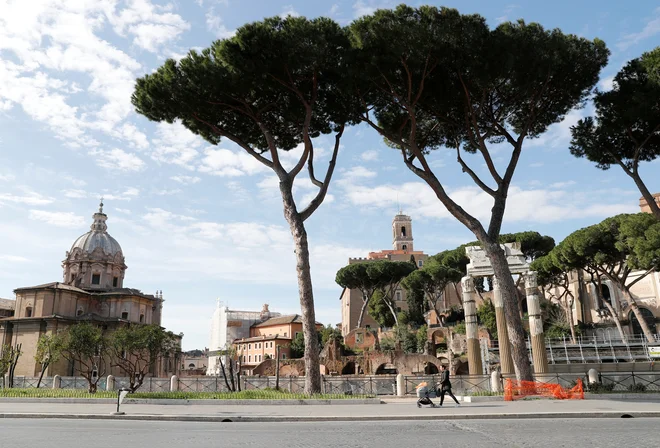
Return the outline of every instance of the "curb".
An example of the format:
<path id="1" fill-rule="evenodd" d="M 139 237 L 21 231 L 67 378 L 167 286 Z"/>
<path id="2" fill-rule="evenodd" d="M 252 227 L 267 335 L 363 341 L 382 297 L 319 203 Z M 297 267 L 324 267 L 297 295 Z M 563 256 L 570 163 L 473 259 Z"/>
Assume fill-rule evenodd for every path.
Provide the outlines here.
<path id="1" fill-rule="evenodd" d="M 122 403 L 127 404 L 156 405 L 213 405 L 217 406 L 234 405 L 275 405 L 279 406 L 286 405 L 376 405 L 384 403 L 378 398 L 356 399 L 296 399 L 274 400 L 246 399 L 205 399 L 195 400 L 173 399 L 135 399 L 127 398 Z M 54 403 L 77 404 L 117 404 L 117 399 L 77 398 L 8 398 L 4 397 L 0 399 L 0 403 Z"/>
<path id="2" fill-rule="evenodd" d="M 423 415 L 361 416 L 322 416 L 317 417 L 309 416 L 242 416 L 238 415 L 214 416 L 146 415 L 79 414 L 54 414 L 4 413 L 0 414 L 0 419 L 60 419 L 83 420 L 122 420 L 145 421 L 218 422 L 254 423 L 283 422 L 316 422 L 333 421 L 337 422 L 358 421 L 419 421 L 442 420 L 488 420 L 511 419 L 527 419 L 620 418 L 625 416 L 637 418 L 660 418 L 660 412 L 611 412 L 585 413 L 571 412 L 478 414 Z"/>

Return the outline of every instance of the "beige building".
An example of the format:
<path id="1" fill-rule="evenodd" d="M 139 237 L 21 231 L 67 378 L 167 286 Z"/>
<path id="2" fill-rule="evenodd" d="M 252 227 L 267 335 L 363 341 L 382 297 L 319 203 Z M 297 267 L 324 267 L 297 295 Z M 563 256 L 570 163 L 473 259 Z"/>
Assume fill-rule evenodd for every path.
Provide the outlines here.
<path id="1" fill-rule="evenodd" d="M 278 345 L 280 348 L 280 359 L 287 359 L 291 358 L 291 352 L 290 345 L 294 338 L 303 331 L 302 326 L 302 317 L 297 314 L 271 318 L 263 322 L 253 324 L 250 328 L 250 337 L 235 340 L 233 344 L 237 353 L 241 358 L 241 370 L 248 373 L 262 362 L 268 359 L 275 359 Z M 318 331 L 324 326 L 323 325 L 317 322 L 316 325 Z"/>
<path id="2" fill-rule="evenodd" d="M 0 344 L 12 345 L 21 344 L 22 355 L 19 359 L 15 374 L 19 376 L 38 376 L 41 366 L 33 360 L 40 335 L 58 332 L 80 322 L 90 322 L 109 332 L 119 327 L 131 324 L 161 324 L 163 301 L 162 292 L 151 295 L 136 289 L 124 287 L 124 276 L 127 268 L 122 250 L 118 242 L 107 233 L 107 216 L 103 211 L 103 202 L 94 216 L 90 231 L 76 239 L 62 263 L 63 271 L 63 281 L 15 289 L 15 314 L 11 317 L 0 318 Z M 170 376 L 178 371 L 179 362 L 176 354 L 174 359 L 162 359 L 151 374 L 155 376 Z M 77 368 L 64 359 L 48 367 L 46 375 L 76 376 Z M 120 369 L 116 367 L 104 369 L 99 374 L 123 375 Z"/>
<path id="3" fill-rule="evenodd" d="M 376 252 L 370 252 L 366 258 L 350 258 L 348 264 L 378 260 L 403 261 L 410 261 L 413 256 L 418 267 L 422 267 L 429 256 L 422 251 L 415 251 L 411 217 L 399 212 L 392 221 L 392 250 L 384 250 Z M 344 288 L 340 296 L 342 315 L 341 330 L 343 337 L 356 328 L 363 303 L 362 293 L 360 290 Z M 452 306 L 461 306 L 460 300 L 453 288 L 447 288 L 445 295 L 444 308 L 449 310 Z M 399 288 L 395 293 L 395 301 L 398 312 L 408 310 L 405 288 Z M 369 329 L 377 329 L 380 325 L 369 315 L 367 310 L 362 322 L 362 327 Z"/>
<path id="4" fill-rule="evenodd" d="M 6 299 L 0 298 L 0 318 L 5 318 L 14 316 L 15 306 L 15 300 L 10 299 Z"/>
<path id="5" fill-rule="evenodd" d="M 643 335 L 641 327 L 630 307 L 630 303 L 618 286 L 603 276 L 599 279 L 595 278 L 593 282 L 588 273 L 575 271 L 570 273 L 570 290 L 575 300 L 573 306 L 574 321 L 592 325 L 594 335 L 606 339 L 616 339 L 620 337 L 613 318 L 603 301 L 609 302 L 623 326 L 623 330 L 629 335 Z M 658 336 L 660 328 L 660 272 L 653 272 L 635 284 L 630 290 L 652 332 Z M 545 293 L 548 298 L 560 296 L 563 290 L 556 288 Z M 650 213 L 650 208 L 642 197 L 639 204 L 642 212 Z M 635 281 L 644 272 L 632 272 L 627 283 Z M 660 204 L 660 193 L 656 193 L 654 196 Z M 600 299 L 598 291 L 599 286 L 601 290 Z"/>

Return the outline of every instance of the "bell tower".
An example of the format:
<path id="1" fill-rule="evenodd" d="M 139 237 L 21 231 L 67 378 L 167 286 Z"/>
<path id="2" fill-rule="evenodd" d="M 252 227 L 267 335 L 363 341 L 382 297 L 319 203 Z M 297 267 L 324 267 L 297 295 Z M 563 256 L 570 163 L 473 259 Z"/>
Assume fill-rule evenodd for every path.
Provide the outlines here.
<path id="1" fill-rule="evenodd" d="M 392 222 L 393 238 L 393 249 L 396 250 L 410 252 L 414 250 L 413 247 L 412 221 L 411 217 L 403 214 L 401 210 L 394 218 Z"/>

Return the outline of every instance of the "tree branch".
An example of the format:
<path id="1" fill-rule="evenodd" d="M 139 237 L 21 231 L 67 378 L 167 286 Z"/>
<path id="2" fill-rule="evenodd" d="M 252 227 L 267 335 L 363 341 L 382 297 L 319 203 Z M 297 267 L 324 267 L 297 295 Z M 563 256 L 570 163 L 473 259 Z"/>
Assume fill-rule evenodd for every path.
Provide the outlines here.
<path id="1" fill-rule="evenodd" d="M 310 217 L 323 201 L 326 195 L 335 167 L 340 144 L 340 140 L 343 134 L 345 127 L 343 123 L 340 127 L 338 132 L 335 137 L 335 143 L 332 156 L 329 165 L 324 181 L 319 191 L 316 196 L 305 209 L 300 212 L 300 216 L 303 221 Z"/>
<path id="2" fill-rule="evenodd" d="M 496 192 L 483 182 L 478 176 L 463 160 L 460 154 L 460 150 L 457 146 L 456 150 L 457 154 L 457 159 L 461 166 L 464 172 L 468 173 L 475 183 L 484 191 L 490 195 L 494 197 Z"/>

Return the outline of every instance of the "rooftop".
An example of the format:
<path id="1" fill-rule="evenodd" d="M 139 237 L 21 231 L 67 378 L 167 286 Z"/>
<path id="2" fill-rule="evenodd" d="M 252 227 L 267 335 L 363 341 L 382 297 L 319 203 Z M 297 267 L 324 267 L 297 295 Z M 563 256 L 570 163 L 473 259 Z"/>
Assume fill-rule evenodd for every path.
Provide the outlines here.
<path id="1" fill-rule="evenodd" d="M 253 325 L 253 327 L 265 327 L 272 326 L 289 324 L 294 323 L 302 323 L 302 317 L 296 313 L 292 315 L 287 315 L 279 317 L 274 317 L 267 320 L 263 322 Z M 318 325 L 323 325 L 318 322 L 315 323 Z"/>
<path id="2" fill-rule="evenodd" d="M 111 290 L 103 291 L 104 290 L 96 291 L 89 291 L 70 285 L 58 282 L 53 282 L 34 286 L 23 287 L 15 289 L 14 292 L 29 290 L 44 289 L 48 289 L 65 290 L 82 293 L 95 296 L 109 296 L 126 295 L 139 296 L 147 298 L 155 299 L 156 296 L 144 293 L 138 289 L 130 288 L 115 288 Z"/>

